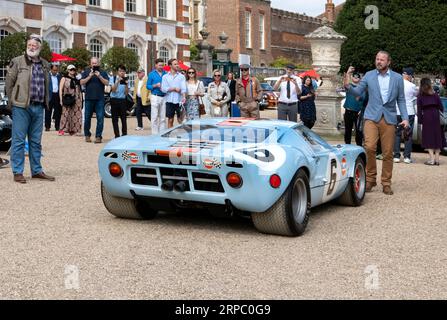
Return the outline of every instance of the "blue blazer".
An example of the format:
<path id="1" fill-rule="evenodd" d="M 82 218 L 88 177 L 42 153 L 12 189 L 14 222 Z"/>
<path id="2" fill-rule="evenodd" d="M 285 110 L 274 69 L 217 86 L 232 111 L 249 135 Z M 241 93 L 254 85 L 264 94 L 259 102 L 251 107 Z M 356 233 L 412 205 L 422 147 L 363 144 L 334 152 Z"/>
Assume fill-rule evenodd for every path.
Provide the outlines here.
<path id="1" fill-rule="evenodd" d="M 368 88 L 369 100 L 364 113 L 364 118 L 378 123 L 383 115 L 386 123 L 396 125 L 397 123 L 396 103 L 400 111 L 403 120 L 408 120 L 404 90 L 404 84 L 402 76 L 394 71 L 390 70 L 390 79 L 388 95 L 388 101 L 383 101 L 379 85 L 377 70 L 372 70 L 367 73 L 356 87 L 349 86 L 348 92 L 356 96 L 361 96 Z"/>
<path id="2" fill-rule="evenodd" d="M 52 97 L 53 85 L 52 83 L 51 72 L 49 74 L 49 101 L 51 101 Z M 61 79 L 62 77 L 59 72 L 57 75 L 58 82 L 60 86 Z"/>

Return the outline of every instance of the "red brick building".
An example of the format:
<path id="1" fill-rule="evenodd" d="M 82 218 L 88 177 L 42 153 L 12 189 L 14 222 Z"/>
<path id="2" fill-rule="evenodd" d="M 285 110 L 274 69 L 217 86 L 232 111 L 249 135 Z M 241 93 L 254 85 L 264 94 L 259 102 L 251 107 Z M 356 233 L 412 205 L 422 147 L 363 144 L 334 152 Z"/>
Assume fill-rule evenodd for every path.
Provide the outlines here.
<path id="1" fill-rule="evenodd" d="M 226 45 L 232 49 L 231 60 L 238 63 L 240 53 L 251 56 L 251 64 L 254 66 L 260 66 L 267 65 L 272 61 L 272 57 L 270 45 L 271 41 L 271 27 L 270 0 L 206 0 L 207 7 L 205 21 L 207 29 L 211 33 L 208 39 L 209 43 L 216 47 L 220 45 L 219 36 L 224 31 L 229 37 Z"/>

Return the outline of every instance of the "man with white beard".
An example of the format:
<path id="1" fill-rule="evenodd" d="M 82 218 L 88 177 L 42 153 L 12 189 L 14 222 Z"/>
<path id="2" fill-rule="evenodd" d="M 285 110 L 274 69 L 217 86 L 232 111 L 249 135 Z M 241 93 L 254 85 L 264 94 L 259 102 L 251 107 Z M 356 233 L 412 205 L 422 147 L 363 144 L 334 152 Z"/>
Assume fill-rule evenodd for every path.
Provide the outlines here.
<path id="1" fill-rule="evenodd" d="M 48 108 L 49 100 L 49 72 L 50 70 L 48 62 L 40 57 L 42 41 L 39 35 L 32 34 L 27 41 L 26 54 L 15 58 L 10 62 L 6 78 L 6 92 L 9 99 L 9 103 L 8 107 L 12 110 L 13 121 L 12 132 L 11 155 L 11 165 L 14 177 L 14 181 L 23 184 L 27 182 L 23 175 L 25 160 L 25 141 L 28 137 L 29 149 L 29 158 L 32 178 L 41 180 L 54 181 L 56 178 L 46 175 L 43 171 L 41 164 L 41 141 L 43 128 L 44 114 L 44 108 Z"/>

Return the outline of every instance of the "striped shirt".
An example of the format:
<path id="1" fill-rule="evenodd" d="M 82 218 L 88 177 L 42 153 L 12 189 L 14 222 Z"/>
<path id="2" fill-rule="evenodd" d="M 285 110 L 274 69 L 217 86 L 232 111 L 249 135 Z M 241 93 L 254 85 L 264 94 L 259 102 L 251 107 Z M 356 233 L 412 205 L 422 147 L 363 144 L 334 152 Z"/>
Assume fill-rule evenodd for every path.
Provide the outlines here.
<path id="1" fill-rule="evenodd" d="M 43 103 L 44 102 L 45 94 L 45 77 L 41 61 L 37 62 L 33 62 L 32 75 L 30 90 L 30 101 Z"/>

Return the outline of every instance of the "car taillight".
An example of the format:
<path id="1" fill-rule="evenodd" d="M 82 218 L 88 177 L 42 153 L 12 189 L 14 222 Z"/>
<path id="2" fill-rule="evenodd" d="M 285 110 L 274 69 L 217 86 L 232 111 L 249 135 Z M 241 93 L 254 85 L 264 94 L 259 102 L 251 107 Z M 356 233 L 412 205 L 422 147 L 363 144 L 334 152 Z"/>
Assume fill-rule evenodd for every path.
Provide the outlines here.
<path id="1" fill-rule="evenodd" d="M 229 172 L 226 178 L 229 185 L 234 188 L 239 188 L 241 187 L 243 182 L 242 178 L 239 174 L 234 172 Z"/>
<path id="2" fill-rule="evenodd" d="M 281 184 L 281 177 L 280 179 L 279 175 L 275 174 L 270 177 L 270 183 L 271 187 L 275 188 L 279 188 Z"/>
<path id="3" fill-rule="evenodd" d="M 113 162 L 109 164 L 109 170 L 110 174 L 114 177 L 121 177 L 123 175 L 123 171 L 120 165 L 114 162 Z"/>

